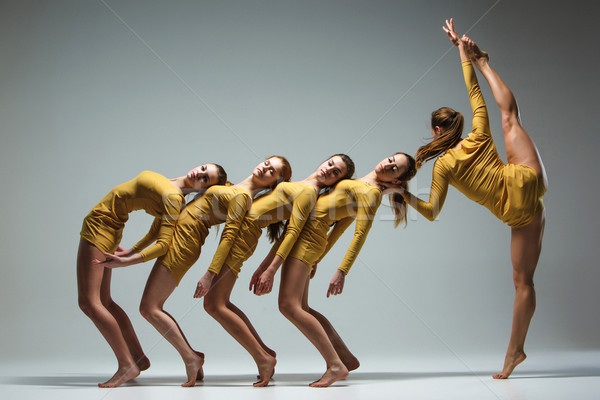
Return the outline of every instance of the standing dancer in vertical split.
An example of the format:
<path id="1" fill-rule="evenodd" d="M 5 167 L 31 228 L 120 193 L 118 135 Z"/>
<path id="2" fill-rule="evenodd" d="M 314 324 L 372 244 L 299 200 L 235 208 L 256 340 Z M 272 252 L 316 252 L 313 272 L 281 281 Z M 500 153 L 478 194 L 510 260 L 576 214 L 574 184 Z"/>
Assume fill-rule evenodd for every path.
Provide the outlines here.
<path id="1" fill-rule="evenodd" d="M 185 203 L 184 195 L 193 191 L 202 191 L 212 185 L 226 182 L 226 174 L 222 167 L 215 164 L 206 164 L 193 169 L 185 176 L 173 179 L 168 179 L 157 173 L 145 171 L 132 180 L 116 187 L 100 201 L 84 219 L 77 258 L 77 274 L 79 305 L 83 312 L 92 320 L 112 349 L 118 361 L 118 370 L 111 379 L 98 385 L 102 387 L 116 387 L 139 375 L 140 371 L 148 368 L 150 364 L 142 349 L 128 316 L 111 298 L 110 287 L 113 267 L 129 265 L 150 260 L 165 253 L 171 240 L 175 223 L 182 207 Z M 142 209 L 154 216 L 155 220 L 148 234 L 129 250 L 119 246 L 125 224 L 130 212 Z M 152 242 L 156 243 L 147 249 Z"/>
<path id="2" fill-rule="evenodd" d="M 416 159 L 418 168 L 428 160 L 439 156 L 435 162 L 429 202 L 425 202 L 405 191 L 400 194 L 428 220 L 434 220 L 441 210 L 450 183 L 469 198 L 486 207 L 498 218 L 511 227 L 511 257 L 513 268 L 513 278 L 516 291 L 511 335 L 502 372 L 492 376 L 496 379 L 506 379 L 518 364 L 525 360 L 524 344 L 529 325 L 535 309 L 535 294 L 533 278 L 541 250 L 545 221 L 545 212 L 542 198 L 547 188 L 547 178 L 541 158 L 533 141 L 521 125 L 516 101 L 510 89 L 490 66 L 488 54 L 480 50 L 476 44 L 466 36 L 459 38 L 451 18 L 443 28 L 454 45 L 458 47 L 464 76 L 473 112 L 472 132 L 465 139 L 461 138 L 464 120 L 461 114 L 448 107 L 440 108 L 432 113 L 431 127 L 434 140 L 417 150 Z M 508 163 L 504 163 L 498 155 L 491 133 L 487 110 L 476 76 L 473 63 L 488 82 L 500 110 Z"/>
<path id="3" fill-rule="evenodd" d="M 339 268 L 334 275 L 328 289 L 327 296 L 342 293 L 345 278 L 365 241 L 382 198 L 382 182 L 387 185 L 407 187 L 407 183 L 416 173 L 414 159 L 403 153 L 397 153 L 379 162 L 374 170 L 360 179 L 348 179 L 340 181 L 329 193 L 320 196 L 315 206 L 314 217 L 306 223 L 294 246 L 283 264 L 279 297 L 279 309 L 314 345 L 326 361 L 326 371 L 320 379 L 309 385 L 315 387 L 326 387 L 347 376 L 349 371 L 358 368 L 359 362 L 346 346 L 327 318 L 308 306 L 308 292 L 311 272 L 356 218 L 356 226 L 353 239 Z M 396 215 L 396 225 L 405 219 L 406 206 L 400 196 L 393 194 L 391 203 Z M 261 275 L 259 286 L 255 293 L 260 295 L 271 292 L 272 279 L 264 279 L 263 274 L 269 276 L 274 273 L 266 269 Z M 272 264 L 268 258 L 263 264 Z M 268 257 L 275 255 L 272 250 Z"/>
<path id="4" fill-rule="evenodd" d="M 280 181 L 290 180 L 291 168 L 285 157 L 273 156 L 256 166 L 251 175 L 239 184 L 232 186 L 215 186 L 206 191 L 202 196 L 189 204 L 182 212 L 177 224 L 169 250 L 165 255 L 157 260 L 146 285 L 140 307 L 140 312 L 176 349 L 184 361 L 188 380 L 181 386 L 190 387 L 203 378 L 204 355 L 193 350 L 174 318 L 164 310 L 164 304 L 175 289 L 184 275 L 199 258 L 202 246 L 211 226 L 225 222 L 220 242 L 209 268 L 221 268 L 239 231 L 244 217 L 255 195 L 262 190 L 274 188 Z M 267 355 L 262 358 L 254 358 L 262 376 L 267 374 L 271 364 L 275 362 L 273 357 Z"/>

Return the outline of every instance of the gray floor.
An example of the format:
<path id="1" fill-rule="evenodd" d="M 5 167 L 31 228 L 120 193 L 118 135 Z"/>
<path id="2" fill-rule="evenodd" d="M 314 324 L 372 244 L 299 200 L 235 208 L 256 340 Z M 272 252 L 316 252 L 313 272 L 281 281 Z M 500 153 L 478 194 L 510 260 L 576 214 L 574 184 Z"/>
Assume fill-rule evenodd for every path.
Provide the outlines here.
<path id="1" fill-rule="evenodd" d="M 314 365 L 280 364 L 272 384 L 266 388 L 252 388 L 251 383 L 255 377 L 253 371 L 231 368 L 231 365 L 211 365 L 204 382 L 191 389 L 178 387 L 184 377 L 179 371 L 182 365 L 154 366 L 132 382 L 123 387 L 115 389 L 98 389 L 95 383 L 108 379 L 111 370 L 109 365 L 85 365 L 67 362 L 51 363 L 47 360 L 38 363 L 17 365 L 1 364 L 0 394 L 2 399 L 96 399 L 100 400 L 173 399 L 281 399 L 305 399 L 308 395 L 312 399 L 367 398 L 450 399 L 575 399 L 580 400 L 600 398 L 600 352 L 563 352 L 529 355 L 529 359 L 506 381 L 491 380 L 495 360 L 484 357 L 471 357 L 465 360 L 446 358 L 427 358 L 381 362 L 366 362 L 345 380 L 325 389 L 310 388 L 306 385 L 321 374 Z M 30 365 L 35 365 L 33 372 Z"/>

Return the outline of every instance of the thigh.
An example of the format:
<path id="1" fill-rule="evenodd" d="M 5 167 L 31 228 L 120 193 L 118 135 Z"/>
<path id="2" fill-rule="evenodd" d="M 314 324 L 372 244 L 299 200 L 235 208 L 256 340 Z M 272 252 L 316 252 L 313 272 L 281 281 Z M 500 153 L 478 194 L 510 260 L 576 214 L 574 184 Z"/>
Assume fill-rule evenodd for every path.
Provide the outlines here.
<path id="1" fill-rule="evenodd" d="M 177 285 L 176 281 L 171 272 L 163 265 L 157 261 L 154 266 L 148 278 L 142 297 L 142 303 L 157 305 L 157 306 L 162 308 L 164 303 L 173 292 Z"/>
<path id="2" fill-rule="evenodd" d="M 305 292 L 307 293 L 308 289 L 308 281 L 310 277 L 310 269 L 308 265 L 297 259 L 289 256 L 282 267 L 282 271 L 279 295 L 279 299 L 294 300 L 302 304 Z"/>
<path id="3" fill-rule="evenodd" d="M 536 218 L 526 226 L 517 228 L 512 228 L 511 233 L 511 258 L 513 266 L 513 271 L 515 279 L 523 280 L 527 283 L 533 283 L 533 277 L 539 258 L 541 252 L 543 235 L 545 226 L 545 210 L 542 210 Z"/>
<path id="4" fill-rule="evenodd" d="M 547 180 L 544 166 L 536 146 L 531 138 L 517 119 L 513 123 L 509 124 L 509 127 L 505 127 L 505 132 L 504 132 L 508 164 L 521 164 L 526 165 L 534 169 L 538 175 L 542 178 L 545 185 Z"/>
<path id="5" fill-rule="evenodd" d="M 77 273 L 78 293 L 80 297 L 87 297 L 94 298 L 99 300 L 101 297 L 101 290 L 105 268 L 99 265 L 94 264 L 91 262 L 95 259 L 102 261 L 105 259 L 104 254 L 98 249 L 90 243 L 84 240 L 80 240 L 77 257 Z"/>

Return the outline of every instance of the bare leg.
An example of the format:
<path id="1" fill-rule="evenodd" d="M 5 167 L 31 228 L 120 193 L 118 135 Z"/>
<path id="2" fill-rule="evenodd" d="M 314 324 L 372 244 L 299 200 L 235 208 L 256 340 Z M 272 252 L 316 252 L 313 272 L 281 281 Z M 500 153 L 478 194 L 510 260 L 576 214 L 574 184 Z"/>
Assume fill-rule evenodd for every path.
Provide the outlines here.
<path id="1" fill-rule="evenodd" d="M 172 293 L 176 287 L 176 282 L 170 271 L 158 262 L 156 262 L 146 284 L 140 307 L 140 312 L 161 334 L 166 339 L 174 346 L 181 356 L 185 364 L 188 381 L 181 385 L 185 387 L 190 387 L 194 386 L 197 379 L 201 379 L 204 360 L 201 356 L 192 349 L 180 328 L 172 316 L 164 311 L 163 307 L 166 300 Z"/>
<path id="2" fill-rule="evenodd" d="M 502 372 L 492 376 L 496 379 L 506 379 L 518 364 L 525 360 L 524 344 L 530 322 L 534 313 L 536 305 L 536 299 L 533 278 L 541 250 L 545 223 L 545 212 L 543 211 L 531 223 L 523 227 L 511 229 L 511 257 L 513 265 L 513 278 L 516 292 L 514 306 L 511 337 L 509 343 Z"/>
<path id="3" fill-rule="evenodd" d="M 92 320 L 112 349 L 118 361 L 118 369 L 112 378 L 98 386 L 102 387 L 116 387 L 138 376 L 140 371 L 134 359 L 124 338 L 119 324 L 113 315 L 104 305 L 101 300 L 101 289 L 105 268 L 92 263 L 93 259 L 104 260 L 104 255 L 95 247 L 84 240 L 80 240 L 77 262 L 78 298 L 80 309 Z"/>
<path id="4" fill-rule="evenodd" d="M 306 292 L 309 279 L 309 267 L 301 261 L 288 256 L 283 266 L 279 297 L 279 308 L 283 315 L 295 325 L 309 340 L 317 349 L 326 361 L 327 369 L 323 376 L 309 385 L 315 387 L 326 387 L 337 381 L 345 378 L 348 374 L 348 370 L 341 360 L 322 326 L 316 318 L 303 308 L 303 297 Z"/>
<path id="5" fill-rule="evenodd" d="M 214 280 L 210 290 L 204 300 L 204 306 L 206 311 L 216 320 L 222 325 L 224 329 L 246 349 L 252 356 L 258 367 L 260 380 L 253 385 L 256 386 L 264 386 L 268 385 L 276 363 L 276 359 L 268 353 L 259 342 L 251 331 L 246 323 L 236 312 L 232 311 L 234 307 L 230 301 L 230 295 L 237 279 L 233 272 L 224 264 L 219 274 Z"/>
<path id="6" fill-rule="evenodd" d="M 101 299 L 102 303 L 114 317 L 120 327 L 122 334 L 135 361 L 141 371 L 146 370 L 150 367 L 150 360 L 146 357 L 129 318 L 123 309 L 112 299 L 110 290 L 112 273 L 112 269 L 105 269 L 102 281 L 101 290 Z"/>
<path id="7" fill-rule="evenodd" d="M 356 370 L 360 365 L 359 360 L 352 354 L 339 335 L 327 318 L 315 310 L 309 307 L 308 303 L 309 279 L 306 283 L 302 301 L 302 306 L 305 311 L 309 312 L 312 316 L 316 318 L 323 328 L 339 357 L 349 371 Z"/>
<path id="8" fill-rule="evenodd" d="M 251 323 L 246 315 L 236 306 L 232 303 L 228 301 L 227 307 L 233 312 L 240 318 L 241 318 L 257 341 L 266 352 L 273 357 L 276 357 L 276 352 L 268 347 L 264 343 Z"/>
<path id="9" fill-rule="evenodd" d="M 477 46 L 473 41 L 467 38 L 465 43 L 467 44 L 467 50 L 472 57 L 475 65 L 485 77 L 491 89 L 500 110 L 502 119 L 502 125 L 506 146 L 508 164 L 521 164 L 529 166 L 534 169 L 542 181 L 545 187 L 547 187 L 547 176 L 539 153 L 532 139 L 520 124 L 519 112 L 516 100 L 511 90 L 502 80 L 494 70 L 489 66 L 488 57 Z"/>

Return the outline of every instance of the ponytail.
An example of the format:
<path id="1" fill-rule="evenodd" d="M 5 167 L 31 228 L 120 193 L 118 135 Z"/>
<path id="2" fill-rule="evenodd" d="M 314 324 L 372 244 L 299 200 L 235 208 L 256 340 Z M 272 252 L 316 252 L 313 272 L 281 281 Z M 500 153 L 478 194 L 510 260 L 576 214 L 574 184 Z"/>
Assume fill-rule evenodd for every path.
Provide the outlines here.
<path id="1" fill-rule="evenodd" d="M 464 124 L 464 118 L 462 114 L 448 107 L 442 107 L 432 112 L 431 117 L 431 128 L 440 127 L 443 132 L 435 139 L 418 149 L 415 156 L 416 160 L 416 168 L 419 170 L 424 163 L 436 157 L 454 147 L 460 142 Z"/>

